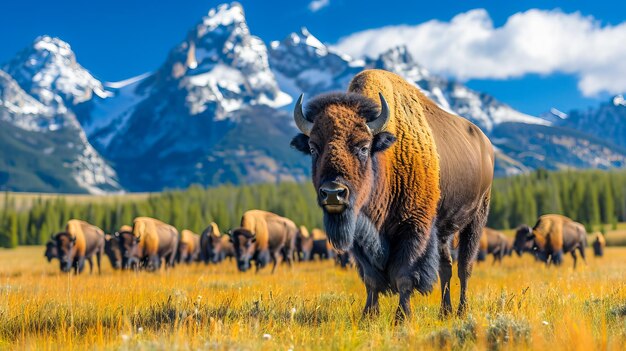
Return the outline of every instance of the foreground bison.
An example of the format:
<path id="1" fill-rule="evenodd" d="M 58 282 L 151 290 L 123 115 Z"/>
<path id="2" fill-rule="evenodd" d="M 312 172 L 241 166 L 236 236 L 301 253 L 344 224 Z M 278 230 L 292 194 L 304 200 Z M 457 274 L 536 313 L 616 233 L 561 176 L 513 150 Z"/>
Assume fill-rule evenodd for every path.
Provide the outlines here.
<path id="1" fill-rule="evenodd" d="M 60 269 L 64 272 L 68 272 L 73 269 L 76 274 L 83 272 L 85 260 L 88 260 L 90 264 L 90 274 L 93 270 L 93 264 L 90 258 L 95 255 L 99 274 L 101 268 L 100 263 L 105 244 L 104 233 L 100 228 L 80 220 L 73 219 L 68 221 L 64 232 L 57 233 L 54 238 L 56 245 L 57 255 L 60 262 Z"/>
<path id="2" fill-rule="evenodd" d="M 201 251 L 200 252 L 200 258 L 205 264 L 212 263 L 218 263 L 227 258 L 230 258 L 235 256 L 233 244 L 230 241 L 230 237 L 227 235 L 222 235 L 219 228 L 215 222 L 211 222 L 209 226 L 205 229 L 201 235 L 200 242 Z"/>
<path id="3" fill-rule="evenodd" d="M 606 245 L 606 242 L 603 234 L 599 232 L 595 233 L 595 238 L 592 245 L 593 246 L 594 256 L 598 257 L 602 257 L 604 252 L 604 249 Z"/>
<path id="4" fill-rule="evenodd" d="M 535 253 L 537 258 L 549 264 L 552 263 L 559 266 L 562 262 L 562 257 L 564 253 L 570 253 L 574 260 L 574 268 L 576 267 L 577 261 L 576 250 L 579 250 L 582 257 L 585 262 L 585 249 L 587 245 L 587 238 L 585 229 L 583 225 L 564 216 L 555 214 L 548 214 L 540 217 L 533 228 L 523 227 L 516 232 L 515 249 L 518 253 L 527 250 L 530 245 Z"/>
<path id="5" fill-rule="evenodd" d="M 270 212 L 259 210 L 251 210 L 245 212 L 241 220 L 241 227 L 233 230 L 230 235 L 234 248 L 238 269 L 243 272 L 248 270 L 251 265 L 251 261 L 255 261 L 256 269 L 257 272 L 271 261 L 273 262 L 272 274 L 280 260 L 284 257 L 291 266 L 296 236 L 298 229 L 294 223 L 290 220 Z"/>
<path id="6" fill-rule="evenodd" d="M 439 273 L 442 287 L 442 314 L 451 312 L 450 287 L 452 264 L 448 242 L 456 231 L 460 231 L 459 256 L 459 276 L 461 283 L 459 314 L 465 310 L 467 299 L 467 284 L 483 227 L 487 218 L 494 165 L 493 149 L 487 137 L 474 125 L 467 120 L 444 111 L 413 86 L 395 74 L 379 70 L 367 70 L 353 77 L 347 93 L 337 93 L 320 96 L 309 102 L 306 114 L 302 108 L 302 95 L 295 105 L 294 120 L 302 133 L 293 139 L 291 145 L 297 149 L 312 156 L 312 180 L 318 195 L 318 204 L 323 208 L 325 229 L 333 246 L 341 250 L 350 250 L 354 257 L 361 277 L 366 286 L 367 298 L 364 313 L 378 312 L 378 294 L 389 291 L 400 294 L 397 318 L 410 315 L 410 297 L 415 290 L 424 294 L 431 291 Z"/>
<path id="7" fill-rule="evenodd" d="M 165 261 L 166 267 L 174 267 L 179 238 L 178 231 L 173 227 L 158 220 L 147 217 L 139 217 L 134 220 L 132 233 L 120 233 L 120 245 L 124 268 L 128 268 L 133 267 L 136 263 L 138 267 L 145 268 L 151 272 L 160 268 L 162 261 Z"/>

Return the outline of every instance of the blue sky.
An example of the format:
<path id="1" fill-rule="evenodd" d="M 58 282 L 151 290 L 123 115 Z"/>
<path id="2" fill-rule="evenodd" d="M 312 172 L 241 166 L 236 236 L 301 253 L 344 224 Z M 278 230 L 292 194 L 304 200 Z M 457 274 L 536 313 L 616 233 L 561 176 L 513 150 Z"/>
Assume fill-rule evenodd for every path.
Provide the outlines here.
<path id="1" fill-rule="evenodd" d="M 120 80 L 155 69 L 165 60 L 167 53 L 208 10 L 221 2 L 192 0 L 162 1 L 132 0 L 86 1 L 82 0 L 46 1 L 39 0 L 25 1 L 4 1 L 0 17 L 0 62 L 5 62 L 39 35 L 46 34 L 59 37 L 71 44 L 77 55 L 78 61 L 100 79 L 106 81 Z M 436 20 L 445 26 L 457 15 L 483 13 L 470 10 L 482 9 L 495 28 L 505 26 L 510 17 L 533 9 L 546 10 L 545 16 L 579 13 L 571 22 L 582 21 L 592 15 L 594 25 L 601 28 L 615 26 L 625 21 L 623 2 L 613 1 L 432 1 L 425 2 L 388 0 L 382 1 L 316 0 L 317 7 L 310 5 L 311 1 L 265 0 L 242 0 L 251 32 L 267 42 L 280 39 L 304 25 L 323 42 L 341 46 L 341 39 L 359 31 L 374 30 L 363 37 L 380 35 L 378 29 L 387 26 L 419 27 L 424 22 Z M 559 62 L 551 63 L 538 73 L 527 67 L 512 67 L 504 73 L 488 69 L 475 70 L 471 62 L 462 62 L 465 71 L 455 71 L 454 63 L 444 62 L 449 53 L 441 52 L 437 58 L 432 51 L 423 56 L 415 55 L 418 61 L 429 63 L 442 73 L 463 79 L 470 87 L 486 92 L 526 113 L 538 114 L 554 106 L 563 110 L 591 106 L 608 98 L 609 94 L 592 81 L 606 77 L 606 67 L 593 67 L 588 69 L 564 60 L 562 70 Z M 586 93 L 581 92 L 581 76 L 589 74 L 591 83 L 584 85 Z M 349 47 L 353 52 L 362 53 L 367 47 Z M 622 53 L 616 48 L 612 57 Z M 566 27 L 559 35 L 568 35 Z M 581 57 L 579 61 L 587 62 L 588 57 Z M 472 76 L 474 71 L 479 72 L 478 77 Z M 549 55 L 563 55 L 560 51 Z M 499 55 L 498 48 L 491 48 Z M 480 54 L 490 56 L 488 51 Z M 456 45 L 455 38 L 449 38 Z"/>

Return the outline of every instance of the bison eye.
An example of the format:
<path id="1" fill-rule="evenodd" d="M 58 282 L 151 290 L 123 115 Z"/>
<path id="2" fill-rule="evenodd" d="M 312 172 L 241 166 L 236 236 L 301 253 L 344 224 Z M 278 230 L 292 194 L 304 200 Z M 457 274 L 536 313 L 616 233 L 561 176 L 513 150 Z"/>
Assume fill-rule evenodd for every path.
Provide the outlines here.
<path id="1" fill-rule="evenodd" d="M 365 145 L 361 146 L 356 149 L 356 154 L 359 159 L 364 162 L 366 161 L 369 155 L 370 151 L 369 145 Z"/>

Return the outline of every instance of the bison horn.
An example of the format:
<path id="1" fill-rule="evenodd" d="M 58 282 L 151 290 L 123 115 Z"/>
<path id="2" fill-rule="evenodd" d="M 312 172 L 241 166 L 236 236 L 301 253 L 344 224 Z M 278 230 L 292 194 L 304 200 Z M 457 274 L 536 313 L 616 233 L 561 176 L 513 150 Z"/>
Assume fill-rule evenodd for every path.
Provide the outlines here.
<path id="1" fill-rule="evenodd" d="M 390 114 L 389 113 L 389 108 L 387 103 L 382 93 L 379 92 L 379 94 L 381 105 L 381 110 L 379 115 L 373 120 L 367 123 L 367 125 L 372 134 L 375 135 L 385 130 L 386 127 L 389 121 Z"/>
<path id="2" fill-rule="evenodd" d="M 301 94 L 298 99 L 295 106 L 294 111 L 294 120 L 299 130 L 305 135 L 309 136 L 313 127 L 313 123 L 306 119 L 304 115 L 302 106 L 303 94 Z"/>

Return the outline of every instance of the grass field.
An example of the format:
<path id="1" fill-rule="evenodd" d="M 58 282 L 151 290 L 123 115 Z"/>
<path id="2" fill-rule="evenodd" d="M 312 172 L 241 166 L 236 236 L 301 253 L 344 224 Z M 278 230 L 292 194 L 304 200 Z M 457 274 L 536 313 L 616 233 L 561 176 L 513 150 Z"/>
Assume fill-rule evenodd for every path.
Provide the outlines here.
<path id="1" fill-rule="evenodd" d="M 392 350 L 438 348 L 465 349 L 486 348 L 591 350 L 602 349 L 624 350 L 626 341 L 626 248 L 608 248 L 605 258 L 588 257 L 588 265 L 572 270 L 569 256 L 562 267 L 547 268 L 528 257 L 507 257 L 502 266 L 491 266 L 491 260 L 476 267 L 470 283 L 470 311 L 466 318 L 438 319 L 439 287 L 430 296 L 413 296 L 413 318 L 401 325 L 395 325 L 393 320 L 397 297 L 382 297 L 380 316 L 363 321 L 360 314 L 364 303 L 364 288 L 355 271 L 336 268 L 332 262 L 298 264 L 291 269 L 283 265 L 273 276 L 266 270 L 258 274 L 237 272 L 233 261 L 214 266 L 192 265 L 152 274 L 112 271 L 106 260 L 102 274 L 74 276 L 59 273 L 57 261 L 50 264 L 43 259 L 43 247 L 24 247 L 17 249 L 0 251 L 0 349 L 156 349 L 205 350 L 228 349 L 299 350 L 353 349 Z M 453 298 L 458 301 L 458 278 L 453 280 Z"/>

